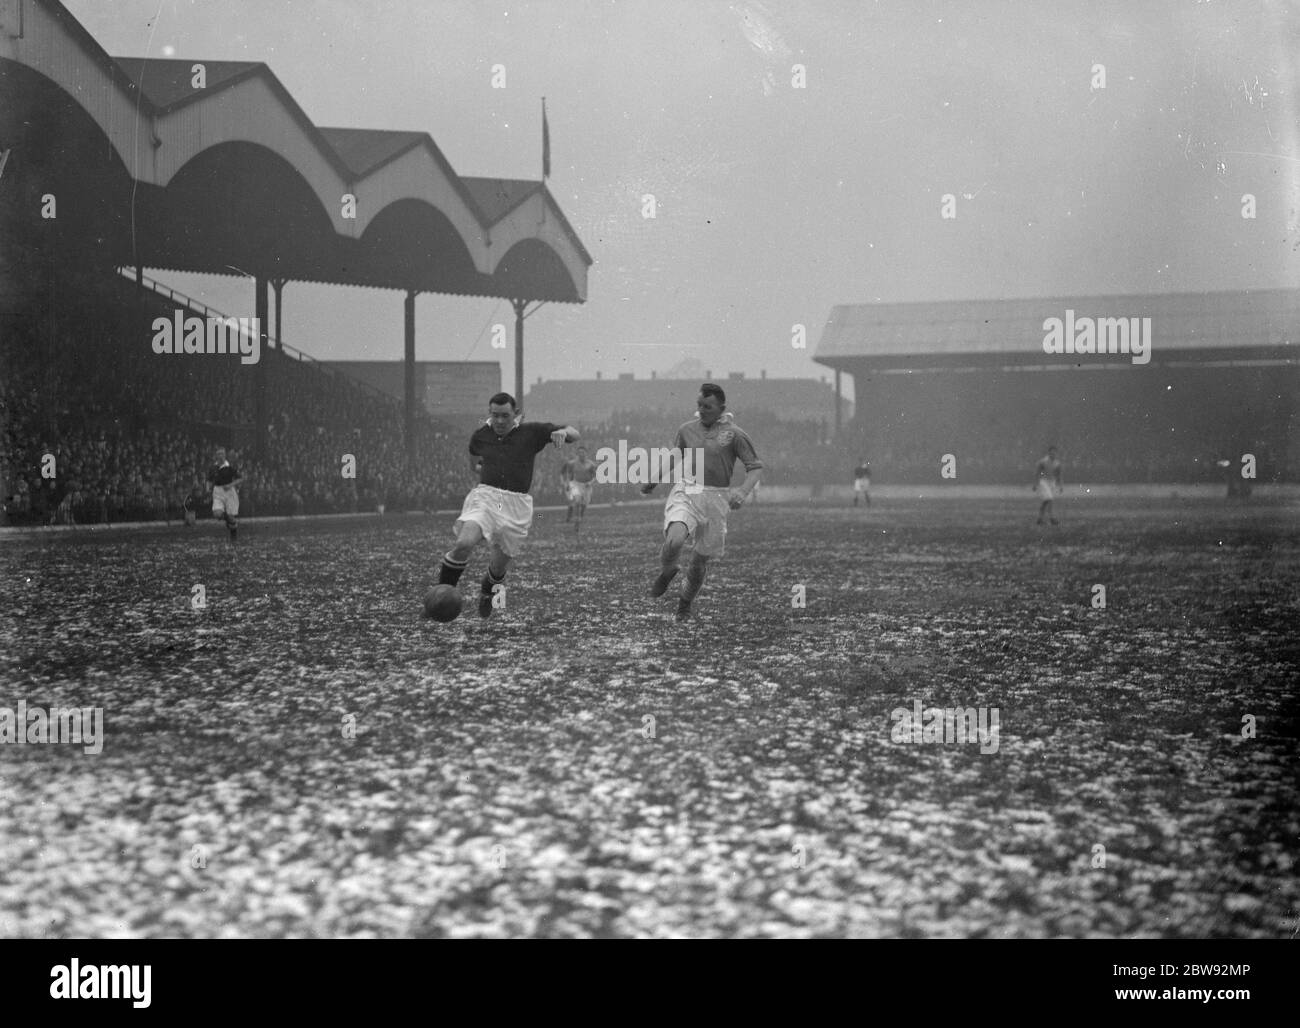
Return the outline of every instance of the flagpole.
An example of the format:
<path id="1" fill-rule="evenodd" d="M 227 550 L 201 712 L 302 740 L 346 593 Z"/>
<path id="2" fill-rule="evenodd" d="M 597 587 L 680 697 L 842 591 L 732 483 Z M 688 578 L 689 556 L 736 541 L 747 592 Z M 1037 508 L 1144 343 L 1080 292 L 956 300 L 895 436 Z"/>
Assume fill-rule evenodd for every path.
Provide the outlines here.
<path id="1" fill-rule="evenodd" d="M 542 223 L 545 224 L 546 202 L 546 181 L 549 175 L 550 167 L 550 149 L 549 128 L 546 113 L 546 99 L 543 95 L 542 100 L 543 139 L 542 160 L 543 164 L 542 171 Z"/>

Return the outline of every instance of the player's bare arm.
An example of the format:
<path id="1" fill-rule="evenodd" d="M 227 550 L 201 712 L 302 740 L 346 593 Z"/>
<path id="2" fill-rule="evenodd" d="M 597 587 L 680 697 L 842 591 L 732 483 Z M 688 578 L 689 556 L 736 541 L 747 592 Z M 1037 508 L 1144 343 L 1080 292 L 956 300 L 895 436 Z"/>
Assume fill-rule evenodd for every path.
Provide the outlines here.
<path id="1" fill-rule="evenodd" d="M 757 486 L 760 481 L 763 469 L 758 468 L 747 471 L 745 479 L 740 487 L 730 490 L 728 497 L 730 509 L 739 509 Z"/>

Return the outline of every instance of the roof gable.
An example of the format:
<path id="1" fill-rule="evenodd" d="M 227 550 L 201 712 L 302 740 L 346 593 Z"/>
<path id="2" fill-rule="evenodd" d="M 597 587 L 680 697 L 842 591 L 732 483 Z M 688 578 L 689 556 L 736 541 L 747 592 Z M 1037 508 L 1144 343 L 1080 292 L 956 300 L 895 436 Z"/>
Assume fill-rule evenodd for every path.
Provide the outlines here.
<path id="1" fill-rule="evenodd" d="M 163 111 L 197 99 L 206 94 L 219 91 L 262 69 L 269 71 L 264 64 L 257 62 L 244 62 L 126 57 L 114 57 L 115 61 L 151 104 Z M 195 65 L 203 65 L 205 84 L 204 89 L 196 89 L 192 84 Z"/>

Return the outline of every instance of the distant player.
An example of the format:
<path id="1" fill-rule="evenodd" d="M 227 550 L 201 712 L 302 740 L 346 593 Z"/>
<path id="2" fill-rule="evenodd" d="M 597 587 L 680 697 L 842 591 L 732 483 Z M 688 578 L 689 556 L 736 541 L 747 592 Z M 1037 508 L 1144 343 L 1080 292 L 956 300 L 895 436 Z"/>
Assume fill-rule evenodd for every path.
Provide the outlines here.
<path id="1" fill-rule="evenodd" d="M 214 455 L 215 463 L 206 476 L 212 487 L 212 506 L 213 516 L 224 520 L 228 529 L 230 545 L 235 546 L 237 538 L 237 518 L 239 510 L 239 496 L 236 488 L 241 479 L 237 469 L 229 463 L 225 449 L 218 448 Z"/>
<path id="2" fill-rule="evenodd" d="M 1050 518 L 1050 522 L 1053 526 L 1058 523 L 1053 513 L 1053 500 L 1063 492 L 1062 475 L 1062 463 L 1057 458 L 1057 449 L 1051 445 L 1046 456 L 1037 461 L 1035 490 L 1041 502 L 1037 523 L 1042 526 L 1045 516 Z"/>
<path id="3" fill-rule="evenodd" d="M 192 527 L 196 524 L 198 510 L 203 498 L 201 485 L 196 479 L 193 486 L 183 499 L 184 522 L 187 527 Z"/>
<path id="4" fill-rule="evenodd" d="M 1225 476 L 1227 489 L 1227 499 L 1233 499 L 1238 493 L 1237 484 L 1239 480 L 1234 468 L 1231 460 L 1227 459 L 1219 459 L 1215 463 Z"/>
<path id="5" fill-rule="evenodd" d="M 869 462 L 864 458 L 854 471 L 854 507 L 858 506 L 859 498 L 864 499 L 866 506 L 870 506 L 870 498 L 869 494 L 871 470 Z"/>
<path id="6" fill-rule="evenodd" d="M 551 442 L 557 446 L 578 439 L 578 430 L 569 426 L 521 421 L 516 400 L 504 391 L 490 397 L 488 422 L 473 433 L 469 442 L 470 464 L 481 482 L 466 496 L 459 519 L 455 522 L 456 542 L 443 558 L 439 571 L 439 584 L 457 585 L 475 547 L 485 539 L 490 546 L 489 567 L 482 581 L 478 612 L 485 619 L 492 614 L 494 589 L 503 584 L 510 560 L 518 554 L 533 519 L 533 500 L 528 491 L 533 481 L 535 457 Z"/>
<path id="7" fill-rule="evenodd" d="M 689 619 L 691 606 L 704 581 L 709 558 L 724 555 L 728 511 L 739 508 L 757 485 L 763 467 L 747 434 L 735 424 L 731 414 L 725 412 L 725 393 L 717 384 L 704 383 L 697 398 L 697 418 L 680 426 L 672 447 L 681 455 L 687 450 L 703 450 L 703 466 L 692 469 L 695 482 L 687 482 L 684 475 L 671 486 L 664 511 L 664 542 L 660 553 L 661 572 L 651 587 L 651 597 L 662 597 L 679 571 L 679 555 L 689 536 L 694 538 L 694 554 L 679 594 L 677 621 Z M 742 461 L 747 473 L 741 488 L 729 488 L 736 460 Z M 642 493 L 648 495 L 657 487 L 653 482 L 642 486 Z"/>
<path id="8" fill-rule="evenodd" d="M 593 485 L 597 471 L 596 463 L 588 459 L 585 447 L 578 446 L 575 457 L 561 464 L 560 476 L 565 489 L 568 508 L 565 522 L 575 521 L 575 534 L 579 533 L 582 520 L 591 498 Z"/>

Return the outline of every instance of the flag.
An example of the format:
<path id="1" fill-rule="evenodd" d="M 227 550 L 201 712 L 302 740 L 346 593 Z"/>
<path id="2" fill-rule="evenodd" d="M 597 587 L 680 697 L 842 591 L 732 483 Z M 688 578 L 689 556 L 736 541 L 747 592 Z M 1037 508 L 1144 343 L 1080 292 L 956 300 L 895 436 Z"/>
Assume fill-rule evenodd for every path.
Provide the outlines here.
<path id="1" fill-rule="evenodd" d="M 543 179 L 545 180 L 550 175 L 550 144 L 549 129 L 546 116 L 545 97 L 542 98 L 543 114 L 543 125 L 542 129 L 543 141 L 542 147 Z"/>

